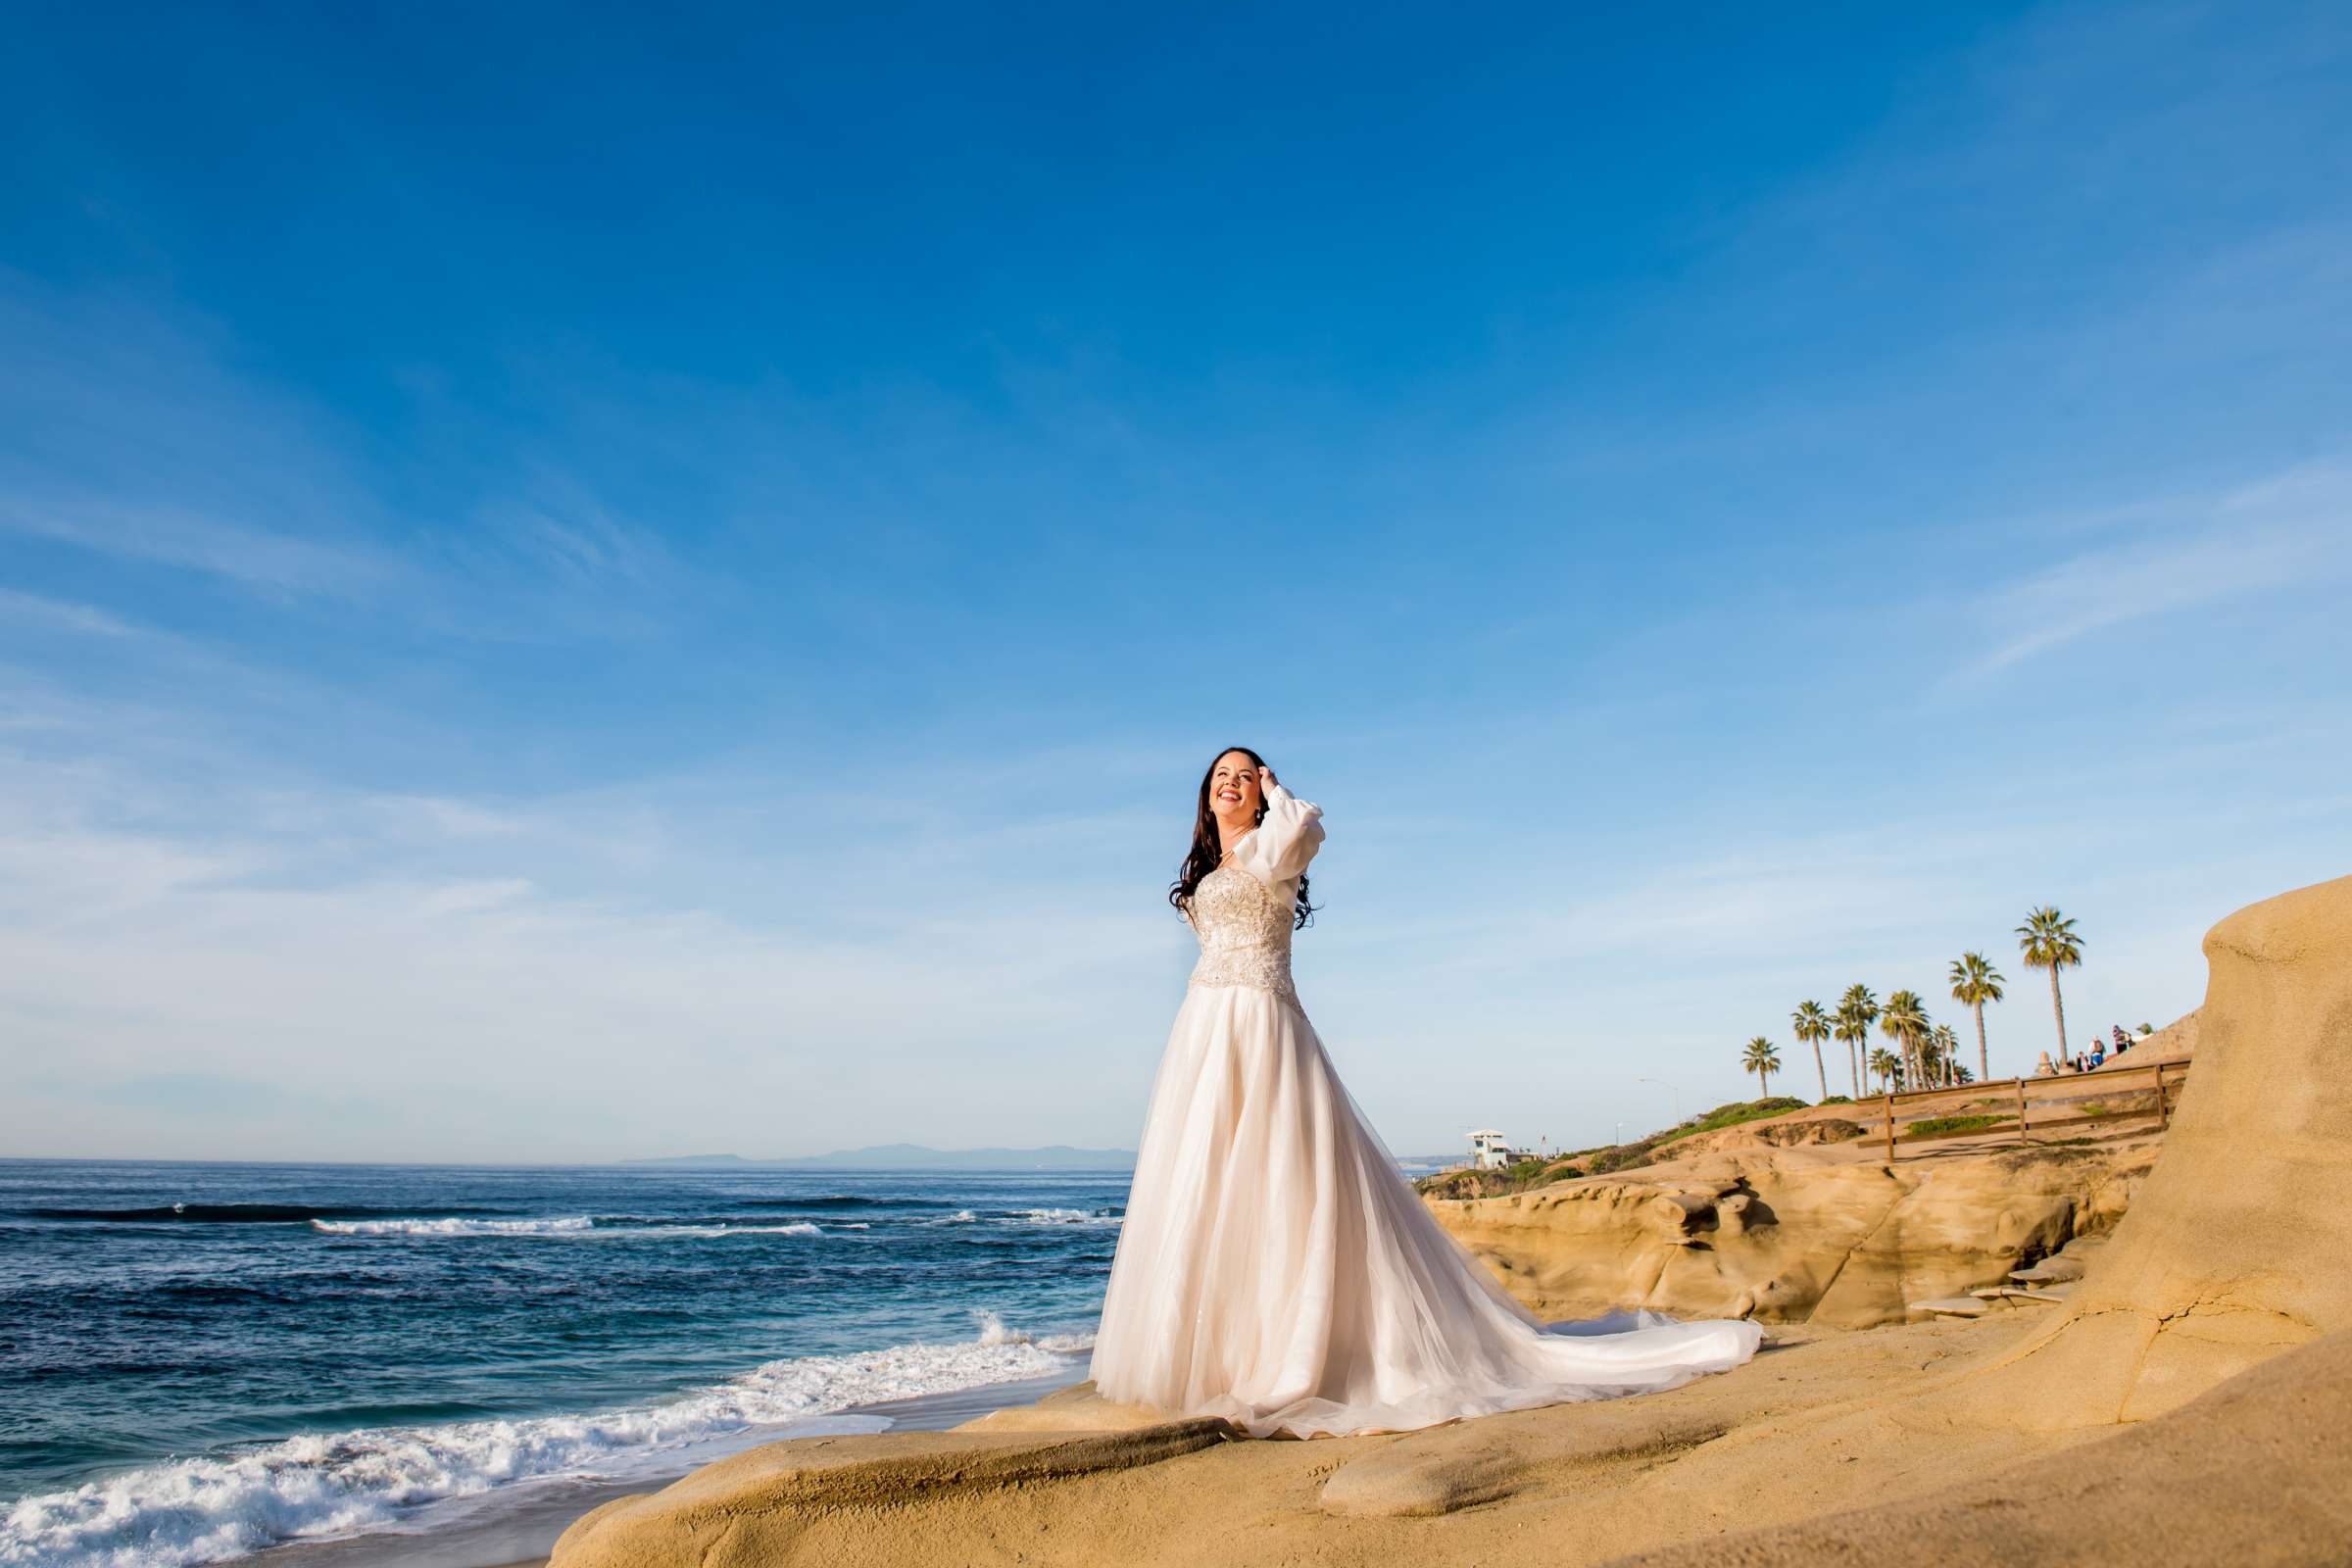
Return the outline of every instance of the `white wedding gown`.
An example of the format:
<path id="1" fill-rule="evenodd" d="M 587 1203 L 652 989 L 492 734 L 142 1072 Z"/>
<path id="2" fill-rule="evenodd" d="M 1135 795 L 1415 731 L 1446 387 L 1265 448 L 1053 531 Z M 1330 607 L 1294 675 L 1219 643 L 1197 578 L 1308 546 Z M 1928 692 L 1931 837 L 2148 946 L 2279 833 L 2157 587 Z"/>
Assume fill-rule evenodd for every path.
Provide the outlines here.
<path id="1" fill-rule="evenodd" d="M 1544 1325 L 1425 1208 L 1344 1088 L 1292 988 L 1290 953 L 1297 883 L 1323 837 L 1319 808 L 1274 785 L 1263 820 L 1197 889 L 1189 915 L 1202 949 L 1155 1080 L 1090 1369 L 1100 1394 L 1110 1400 L 1225 1417 L 1259 1437 L 1410 1430 L 1472 1415 L 1662 1390 L 1741 1363 L 1755 1352 L 1762 1331 L 1742 1321 L 1678 1323 L 1643 1315 L 1648 1326 Z"/>

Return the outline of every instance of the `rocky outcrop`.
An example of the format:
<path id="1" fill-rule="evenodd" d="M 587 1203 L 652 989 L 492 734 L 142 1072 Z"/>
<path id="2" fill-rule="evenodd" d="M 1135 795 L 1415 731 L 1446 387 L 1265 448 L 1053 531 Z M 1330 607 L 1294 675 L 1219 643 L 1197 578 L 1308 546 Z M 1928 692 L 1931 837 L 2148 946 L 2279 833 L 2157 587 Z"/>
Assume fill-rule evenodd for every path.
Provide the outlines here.
<path id="1" fill-rule="evenodd" d="M 1658 1158 L 1681 1160 L 1699 1154 L 1775 1148 L 1811 1147 L 1838 1144 L 1861 1137 L 1864 1131 L 1863 1125 L 1818 1109 L 1687 1136 L 1658 1151 Z"/>
<path id="2" fill-rule="evenodd" d="M 787 1440 L 717 1461 L 659 1493 L 615 1499 L 580 1517 L 559 1540 L 553 1559 L 569 1568 L 748 1568 L 844 1562 L 859 1533 L 859 1515 L 876 1510 L 949 1510 L 975 1497 L 998 1497 L 1157 1463 L 1232 1440 L 1239 1434 L 1220 1419 L 1195 1419 L 1130 1429 L 1051 1436 L 1022 1433 L 965 1432 Z"/>
<path id="3" fill-rule="evenodd" d="M 2352 1333 L 2290 1353 L 2207 1393 L 2181 1410 L 2068 1451 L 2055 1461 L 2034 1459 L 1913 1497 L 1740 1536 L 1712 1538 L 1618 1559 L 1606 1568 L 1815 1568 L 1822 1564 L 1874 1561 L 1919 1568 L 1981 1568 L 1986 1564 L 2130 1564 L 2133 1568 L 2210 1568 L 2214 1564 L 2337 1565 L 2352 1557 Z"/>
<path id="4" fill-rule="evenodd" d="M 1905 1320 L 1910 1303 L 2003 1282 L 2010 1272 L 2060 1250 L 2074 1237 L 2113 1227 L 2154 1158 L 2156 1143 L 2140 1138 L 2096 1147 L 2041 1147 L 1881 1162 L 1764 1145 L 1689 1159 L 1656 1174 L 1585 1179 L 1504 1197 L 1429 1204 L 1449 1231 L 1494 1266 L 1516 1296 L 1546 1318 L 1584 1317 L 1640 1306 L 1681 1317 L 1752 1316 L 1765 1321 L 1865 1327 Z"/>
<path id="5" fill-rule="evenodd" d="M 2199 1011 L 2193 1010 L 2175 1022 L 2134 1043 L 2129 1051 L 2108 1057 L 2097 1071 L 2104 1072 L 2145 1067 L 2157 1061 L 2174 1062 L 2190 1059 L 2195 1054 L 2199 1037 Z"/>
<path id="6" fill-rule="evenodd" d="M 2352 1182 L 2352 876 L 2290 893 L 2242 909 L 2212 929 L 2203 943 L 2210 969 L 2207 999 L 2197 1014 L 2196 1080 L 2175 1115 L 2164 1155 L 2106 1251 L 2060 1315 L 1964 1396 L 1980 1416 L 2065 1427 L 2142 1419 L 2177 1407 L 2239 1371 L 2352 1323 L 2352 1208 L 2342 1199 Z"/>

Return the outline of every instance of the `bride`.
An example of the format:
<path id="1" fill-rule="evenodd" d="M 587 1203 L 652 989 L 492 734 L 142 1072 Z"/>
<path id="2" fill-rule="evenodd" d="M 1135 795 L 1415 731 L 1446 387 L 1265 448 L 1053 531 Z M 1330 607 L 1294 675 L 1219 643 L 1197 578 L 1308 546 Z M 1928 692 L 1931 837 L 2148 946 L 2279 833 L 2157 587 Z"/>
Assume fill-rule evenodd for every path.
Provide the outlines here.
<path id="1" fill-rule="evenodd" d="M 1292 988 L 1290 941 L 1310 910 L 1305 870 L 1324 836 L 1319 807 L 1294 798 L 1254 752 L 1236 747 L 1216 757 L 1200 788 L 1194 842 L 1169 899 L 1195 929 L 1201 950 L 1155 1080 L 1090 1369 L 1101 1396 L 1113 1401 L 1228 1418 L 1260 1438 L 1404 1431 L 1479 1414 L 1661 1390 L 1746 1361 L 1762 1336 L 1752 1322 L 1670 1322 L 1598 1333 L 1599 1325 L 1543 1325 L 1427 1211 L 1345 1089 Z"/>

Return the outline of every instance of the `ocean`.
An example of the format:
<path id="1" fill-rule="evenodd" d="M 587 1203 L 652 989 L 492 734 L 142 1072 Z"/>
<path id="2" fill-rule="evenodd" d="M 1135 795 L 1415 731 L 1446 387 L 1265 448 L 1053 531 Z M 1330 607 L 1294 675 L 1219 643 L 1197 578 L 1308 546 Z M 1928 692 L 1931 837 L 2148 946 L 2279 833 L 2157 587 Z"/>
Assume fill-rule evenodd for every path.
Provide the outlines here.
<path id="1" fill-rule="evenodd" d="M 614 1489 L 672 1478 L 716 1455 L 783 1435 L 935 1424 L 1082 1378 L 1129 1186 L 1129 1174 L 255 1165 L 0 1160 L 0 1564 L 172 1568 L 267 1552 L 289 1563 L 318 1553 L 286 1543 L 348 1542 L 332 1554 L 446 1564 L 502 1562 Z M 500 1535 L 497 1520 L 528 1518 L 531 1529 Z"/>

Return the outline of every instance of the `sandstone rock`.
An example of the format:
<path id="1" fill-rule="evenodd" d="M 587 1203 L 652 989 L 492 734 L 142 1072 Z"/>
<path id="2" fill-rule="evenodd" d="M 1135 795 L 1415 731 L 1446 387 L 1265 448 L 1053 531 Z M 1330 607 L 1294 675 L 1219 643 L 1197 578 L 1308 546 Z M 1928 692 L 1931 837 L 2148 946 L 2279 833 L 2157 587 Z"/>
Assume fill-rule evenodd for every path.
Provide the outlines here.
<path id="1" fill-rule="evenodd" d="M 2352 1324 L 2352 1206 L 2301 1200 L 2308 1195 L 2343 1192 L 2352 1173 L 2352 876 L 2268 900 L 2224 919 L 2204 939 L 2211 980 L 2197 1018 L 2197 1065 L 2154 1172 L 2064 1312 L 1951 1401 L 1984 1419 L 2024 1418 L 2057 1427 L 2144 1419 L 2180 1406 L 2248 1366 Z"/>
<path id="2" fill-rule="evenodd" d="M 1455 1424 L 1389 1440 L 1346 1463 L 1324 1484 L 1318 1503 L 1324 1513 L 1350 1518 L 1415 1517 L 1446 1513 L 1509 1496 L 1544 1475 L 1685 1449 L 1720 1437 L 1725 1423 L 1701 1411 L 1632 1398 L 1572 1407 L 1572 1419 L 1544 1424 L 1521 1417 Z"/>
<path id="3" fill-rule="evenodd" d="M 967 1421 L 952 1430 L 959 1432 L 1016 1433 L 1072 1433 L 1131 1431 L 1166 1423 L 1168 1413 L 1149 1406 L 1118 1404 L 1101 1397 L 1091 1379 L 1046 1396 L 1032 1404 L 1007 1407 Z"/>
<path id="4" fill-rule="evenodd" d="M 1520 1467 L 1509 1454 L 1493 1449 L 1459 1453 L 1429 1454 L 1408 1446 L 1394 1446 L 1345 1464 L 1323 1487 L 1318 1503 L 1325 1512 L 1353 1517 L 1402 1517 L 1439 1515 L 1504 1495 Z"/>
<path id="5" fill-rule="evenodd" d="M 2156 1143 L 2144 1137 L 2096 1148 L 2040 1147 L 1936 1156 L 1887 1164 L 1836 1150 L 1760 1148 L 1704 1154 L 1660 1172 L 1585 1179 L 1499 1198 L 1429 1203 L 1450 1231 L 1494 1265 L 1516 1295 L 1545 1317 L 1589 1317 L 1641 1306 L 1682 1317 L 1752 1315 L 1764 1321 L 1866 1327 L 1905 1320 L 1907 1302 L 2005 1282 L 2009 1271 L 2062 1250 L 2082 1232 L 2114 1224 L 2154 1157 Z"/>
<path id="6" fill-rule="evenodd" d="M 1849 1142 L 1861 1136 L 1865 1129 L 1856 1122 L 1816 1109 L 1682 1137 L 1659 1151 L 1661 1159 L 1685 1160 L 1696 1155 L 1745 1150 L 1814 1147 Z"/>
<path id="7" fill-rule="evenodd" d="M 2208 1568 L 2214 1564 L 2315 1565 L 2344 1563 L 2352 1537 L 2352 1425 L 2342 1414 L 2352 1403 L 2352 1334 L 2338 1334 L 2214 1389 L 2183 1408 L 2094 1443 L 1914 1498 L 1728 1538 L 1718 1536 L 1616 1560 L 1608 1568 L 1813 1568 L 1824 1563 L 1886 1562 L 1912 1568 L 1983 1568 L 1984 1564 L 2110 1563 L 2144 1568 Z"/>
<path id="8" fill-rule="evenodd" d="M 2181 1018 L 2132 1045 L 2132 1049 L 2118 1055 L 2110 1056 L 2097 1070 L 2102 1072 L 2146 1067 L 2157 1061 L 2182 1061 L 2194 1056 L 2200 1033 L 2199 1011 L 2193 1010 Z"/>
<path id="9" fill-rule="evenodd" d="M 1999 1301 L 2023 1301 L 2042 1303 L 2052 1303 L 2065 1300 L 2071 1288 L 2067 1287 L 2038 1288 L 2012 1286 L 1979 1288 L 1971 1294 L 1982 1299 Z"/>
<path id="10" fill-rule="evenodd" d="M 1148 1465 L 1233 1440 L 1237 1431 L 1219 1419 L 1192 1419 L 1128 1431 L 1053 1439 L 984 1433 L 920 1433 L 783 1440 L 717 1461 L 657 1493 L 615 1499 L 581 1517 L 559 1540 L 552 1561 L 565 1568 L 661 1568 L 688 1562 L 702 1568 L 750 1568 L 827 1557 L 824 1541 L 844 1510 L 940 1505 L 962 1494 L 994 1494 Z"/>

